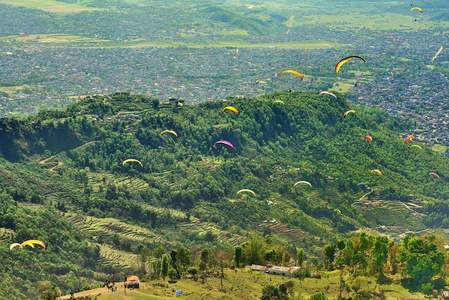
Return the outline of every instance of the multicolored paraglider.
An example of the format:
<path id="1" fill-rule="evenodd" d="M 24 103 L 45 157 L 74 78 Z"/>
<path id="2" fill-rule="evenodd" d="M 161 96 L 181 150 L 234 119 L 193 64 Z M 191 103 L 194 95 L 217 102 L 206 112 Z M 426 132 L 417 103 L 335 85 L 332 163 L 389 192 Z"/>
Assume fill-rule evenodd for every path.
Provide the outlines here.
<path id="1" fill-rule="evenodd" d="M 177 138 L 178 136 L 178 135 L 175 131 L 171 130 L 165 130 L 161 132 L 160 135 L 162 135 L 164 133 L 170 133 L 176 136 Z"/>
<path id="2" fill-rule="evenodd" d="M 135 159 L 128 159 L 124 161 L 123 161 L 122 165 L 124 166 L 126 163 L 131 162 L 136 162 L 140 164 L 142 168 L 143 166 L 143 164 L 139 161 Z"/>
<path id="3" fill-rule="evenodd" d="M 40 246 L 44 248 L 45 250 L 46 248 L 46 247 L 44 243 L 40 241 L 36 240 L 30 240 L 26 241 L 21 244 L 20 243 L 19 250 L 23 247 L 27 245 L 31 245 L 35 244 Z"/>
<path id="4" fill-rule="evenodd" d="M 231 106 L 227 106 L 223 108 L 222 111 L 224 112 L 225 110 L 229 110 L 234 112 L 236 116 L 238 113 L 237 109 Z"/>
<path id="5" fill-rule="evenodd" d="M 334 94 L 328 91 L 323 91 L 319 93 L 319 95 L 326 94 L 332 96 L 337 100 L 337 96 Z"/>
<path id="6" fill-rule="evenodd" d="M 309 182 L 305 181 L 299 181 L 294 184 L 295 187 L 300 184 L 305 185 L 309 185 L 311 188 L 312 186 Z"/>
<path id="7" fill-rule="evenodd" d="M 439 179 L 440 179 L 439 175 L 435 173 L 429 173 L 429 175 L 431 175 L 435 176 Z"/>
<path id="8" fill-rule="evenodd" d="M 412 136 L 414 135 L 411 135 L 407 136 L 407 137 L 404 142 L 405 144 L 410 140 L 416 137 Z"/>
<path id="9" fill-rule="evenodd" d="M 234 148 L 234 147 L 230 142 L 221 140 L 222 141 L 218 141 L 213 144 L 213 148 L 214 147 L 218 144 L 221 144 L 226 145 L 232 148 L 233 150 Z"/>
<path id="10" fill-rule="evenodd" d="M 343 116 L 345 119 L 346 117 L 349 113 L 355 113 L 353 114 L 357 113 L 353 110 L 348 110 L 350 111 L 346 111 Z"/>
<path id="11" fill-rule="evenodd" d="M 369 135 L 365 135 L 367 136 L 363 136 L 363 140 L 367 139 L 371 142 L 372 141 L 372 137 Z"/>
<path id="12" fill-rule="evenodd" d="M 292 70 L 287 70 L 283 72 L 279 75 L 280 77 L 285 73 L 292 73 L 300 77 L 301 81 L 303 80 L 303 74 L 302 76 L 299 72 Z"/>
<path id="13" fill-rule="evenodd" d="M 371 169 L 371 173 L 377 173 L 380 177 L 382 175 L 380 170 L 376 169 L 372 170 Z"/>
<path id="14" fill-rule="evenodd" d="M 335 71 L 337 74 L 339 70 L 342 65 L 348 61 L 352 59 L 357 58 L 363 60 L 365 62 L 367 61 L 363 58 L 358 56 L 350 56 L 345 58 L 344 58 L 338 62 L 336 66 L 335 67 Z"/>
<path id="15" fill-rule="evenodd" d="M 239 193 L 246 192 L 253 194 L 255 196 L 256 196 L 255 192 L 251 190 L 247 189 L 241 189 L 243 190 L 239 190 L 237 193 L 238 196 Z"/>
<path id="16" fill-rule="evenodd" d="M 417 7 L 413 7 L 410 11 L 411 12 L 416 9 L 420 11 L 422 14 L 423 10 L 421 8 Z"/>

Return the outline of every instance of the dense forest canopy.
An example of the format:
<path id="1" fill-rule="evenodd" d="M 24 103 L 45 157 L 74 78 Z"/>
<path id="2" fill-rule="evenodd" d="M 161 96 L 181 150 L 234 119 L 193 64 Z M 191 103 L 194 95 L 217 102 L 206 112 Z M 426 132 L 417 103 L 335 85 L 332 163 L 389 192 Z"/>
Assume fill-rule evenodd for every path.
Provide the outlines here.
<path id="1" fill-rule="evenodd" d="M 414 141 L 406 143 L 398 136 L 406 133 L 412 124 L 410 120 L 400 120 L 378 110 L 351 105 L 337 92 L 337 98 L 312 92 L 273 92 L 258 98 L 233 98 L 191 106 L 175 100 L 165 103 L 147 97 L 125 93 L 87 97 L 62 111 L 41 111 L 36 117 L 0 120 L 1 154 L 1 203 L 0 226 L 5 232 L 2 237 L 2 272 L 10 279 L 2 281 L 2 291 L 16 279 L 27 280 L 31 285 L 15 290 L 18 299 L 33 294 L 39 281 L 50 280 L 66 291 L 71 288 L 60 276 L 81 276 L 95 281 L 104 274 L 123 267 L 104 265 L 100 247 L 104 245 L 125 253 L 138 253 L 143 246 L 153 249 L 163 246 L 169 249 L 183 245 L 187 247 L 216 247 L 235 246 L 245 240 L 248 233 L 263 235 L 271 234 L 271 227 L 262 226 L 264 220 L 275 220 L 296 230 L 296 237 L 277 235 L 281 238 L 300 245 L 312 257 L 321 257 L 323 245 L 360 228 L 398 225 L 419 230 L 427 227 L 448 227 L 448 208 L 444 204 L 448 197 L 448 161 L 425 146 L 409 148 Z M 82 232 L 72 216 L 83 216 L 92 220 L 116 220 L 154 233 L 157 238 L 134 240 L 117 230 L 115 234 L 106 231 Z M 8 252 L 9 243 L 38 238 L 46 243 L 47 250 Z M 374 203 L 383 199 L 391 205 L 418 202 L 414 211 L 391 209 L 387 206 L 370 209 L 357 208 L 354 203 L 362 200 Z M 195 220 L 210 227 L 208 231 L 184 229 L 179 233 L 178 226 L 188 226 Z M 26 265 L 43 265 L 39 273 L 33 273 Z M 211 146 L 219 140 L 229 141 L 235 148 L 224 145 Z M 235 193 L 242 189 L 251 189 L 256 195 Z M 293 187 L 297 181 L 307 181 L 312 185 Z M 128 159 L 138 159 L 143 166 L 137 163 L 121 164 Z M 229 110 L 221 111 L 226 106 L 236 107 L 238 115 Z M 351 108 L 356 112 L 343 119 L 343 114 Z M 178 134 L 160 134 L 165 130 L 172 130 Z M 441 179 L 429 175 L 430 171 L 437 173 Z M 380 170 L 382 175 L 372 173 L 373 168 Z M 372 141 L 361 139 L 370 134 Z"/>

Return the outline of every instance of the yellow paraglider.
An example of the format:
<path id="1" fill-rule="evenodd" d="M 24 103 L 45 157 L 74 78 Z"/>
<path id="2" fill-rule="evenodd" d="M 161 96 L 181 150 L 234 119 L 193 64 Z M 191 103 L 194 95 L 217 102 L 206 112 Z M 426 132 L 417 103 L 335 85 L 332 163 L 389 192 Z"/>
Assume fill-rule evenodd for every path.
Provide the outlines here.
<path id="1" fill-rule="evenodd" d="M 303 74 L 302 76 L 299 72 L 292 70 L 287 70 L 283 72 L 279 75 L 280 77 L 285 73 L 292 73 L 300 77 L 301 81 L 303 80 Z"/>
<path id="2" fill-rule="evenodd" d="M 143 164 L 139 161 L 135 159 L 128 159 L 124 161 L 123 161 L 122 165 L 124 165 L 129 162 L 138 162 L 141 166 L 142 168 L 143 166 Z"/>
<path id="3" fill-rule="evenodd" d="M 380 177 L 382 175 L 380 170 L 376 169 L 372 170 L 371 169 L 371 173 L 377 173 Z"/>
<path id="4" fill-rule="evenodd" d="M 365 62 L 367 61 L 363 58 L 359 56 L 350 56 L 345 58 L 344 58 L 338 62 L 335 68 L 335 72 L 338 73 L 339 70 L 342 65 L 348 61 L 352 59 L 357 58 L 363 60 Z"/>
<path id="5" fill-rule="evenodd" d="M 275 100 L 275 101 L 272 102 L 275 103 L 280 103 L 285 104 L 283 101 L 279 100 Z"/>
<path id="6" fill-rule="evenodd" d="M 241 191 L 240 189 L 237 193 L 237 195 L 242 192 L 248 192 L 254 195 L 255 196 L 256 196 L 255 192 L 251 190 L 247 189 L 242 189 Z"/>
<path id="7" fill-rule="evenodd" d="M 295 187 L 300 184 L 305 184 L 310 186 L 311 188 L 312 186 L 309 182 L 305 181 L 299 181 L 294 184 Z"/>
<path id="8" fill-rule="evenodd" d="M 236 116 L 238 113 L 237 109 L 231 106 L 227 106 L 223 108 L 222 111 L 229 110 L 233 111 L 235 114 Z"/>
<path id="9" fill-rule="evenodd" d="M 415 147 L 421 149 L 422 149 L 422 147 L 418 145 L 413 145 L 408 148 L 411 148 Z"/>
<path id="10" fill-rule="evenodd" d="M 36 240 L 29 240 L 24 242 L 19 246 L 19 250 L 20 249 L 25 246 L 28 245 L 32 244 L 36 244 L 44 248 L 45 250 L 46 248 L 46 247 L 44 243 L 40 241 Z"/>
<path id="11" fill-rule="evenodd" d="M 14 243 L 9 246 L 9 250 L 11 250 L 15 247 L 20 246 L 20 244 L 18 243 Z"/>
<path id="12" fill-rule="evenodd" d="M 171 130 L 165 130 L 163 131 L 162 131 L 160 135 L 163 135 L 161 134 L 168 132 L 166 133 L 171 133 L 177 137 L 178 137 L 178 135 L 175 131 Z"/>
<path id="13" fill-rule="evenodd" d="M 353 110 L 348 110 L 350 111 L 346 111 L 343 116 L 345 119 L 346 117 L 349 113 L 355 113 L 353 114 L 357 113 Z"/>
<path id="14" fill-rule="evenodd" d="M 423 10 L 422 9 L 418 7 L 415 7 L 411 9 L 410 12 L 411 12 L 416 9 L 420 11 L 422 14 Z"/>

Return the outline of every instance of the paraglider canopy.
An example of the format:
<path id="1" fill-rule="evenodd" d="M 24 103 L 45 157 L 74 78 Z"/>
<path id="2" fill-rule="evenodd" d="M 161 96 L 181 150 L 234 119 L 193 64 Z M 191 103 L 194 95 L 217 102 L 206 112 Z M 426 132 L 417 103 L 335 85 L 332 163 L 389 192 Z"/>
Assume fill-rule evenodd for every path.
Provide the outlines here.
<path id="1" fill-rule="evenodd" d="M 365 62 L 367 61 L 363 58 L 359 56 L 350 56 L 345 58 L 344 58 L 338 62 L 336 66 L 335 67 L 335 71 L 337 74 L 339 70 L 342 65 L 348 61 L 355 58 L 363 60 Z"/>
<path id="2" fill-rule="evenodd" d="M 279 100 L 275 100 L 275 101 L 272 102 L 275 103 L 280 103 L 285 104 L 283 101 Z"/>
<path id="3" fill-rule="evenodd" d="M 218 144 L 223 144 L 228 146 L 234 149 L 234 147 L 230 142 L 226 141 L 221 140 L 223 141 L 218 141 L 213 144 L 213 148 L 214 147 Z"/>
<path id="4" fill-rule="evenodd" d="M 292 73 L 300 77 L 301 81 L 303 80 L 303 74 L 302 76 L 299 72 L 292 70 L 287 70 L 283 72 L 279 75 L 280 77 L 285 73 Z"/>
<path id="5" fill-rule="evenodd" d="M 140 164 L 142 168 L 143 166 L 143 164 L 139 161 L 135 159 L 128 159 L 124 161 L 123 161 L 122 165 L 124 165 L 129 162 L 136 162 Z"/>
<path id="6" fill-rule="evenodd" d="M 369 140 L 370 141 L 372 141 L 372 137 L 369 135 L 367 135 L 363 137 L 363 140 L 365 140 L 365 138 Z"/>
<path id="7" fill-rule="evenodd" d="M 27 245 L 34 244 L 38 245 L 44 248 L 45 250 L 46 248 L 46 247 L 44 243 L 40 241 L 36 240 L 29 240 L 24 242 L 19 246 L 19 250 L 20 249 L 25 246 Z"/>
<path id="8" fill-rule="evenodd" d="M 438 178 L 439 179 L 440 179 L 439 175 L 435 173 L 429 173 L 429 175 L 432 175 Z"/>
<path id="9" fill-rule="evenodd" d="M 176 136 L 177 138 L 178 136 L 178 135 L 175 131 L 171 130 L 166 130 L 162 131 L 160 135 L 162 135 L 164 133 L 170 133 Z"/>
<path id="10" fill-rule="evenodd" d="M 323 91 L 319 93 L 319 95 L 326 94 L 332 96 L 337 100 L 337 96 L 334 94 L 328 91 Z"/>
<path id="11" fill-rule="evenodd" d="M 238 113 L 237 109 L 231 106 L 227 106 L 223 108 L 222 111 L 229 110 L 233 111 L 235 114 L 236 116 Z"/>
<path id="12" fill-rule="evenodd" d="M 349 113 L 355 113 L 353 114 L 357 113 L 353 110 L 348 110 L 350 111 L 346 111 L 343 116 L 345 119 L 346 117 Z"/>
<path id="13" fill-rule="evenodd" d="M 421 8 L 417 7 L 413 7 L 410 11 L 410 12 L 416 9 L 420 11 L 422 14 L 423 10 Z"/>
<path id="14" fill-rule="evenodd" d="M 9 250 L 11 250 L 15 247 L 20 246 L 20 244 L 18 243 L 14 243 L 9 246 Z"/>
<path id="15" fill-rule="evenodd" d="M 255 196 L 256 196 L 255 192 L 251 190 L 247 189 L 241 189 L 243 190 L 239 190 L 237 193 L 238 196 L 239 193 L 246 192 L 253 194 Z"/>
<path id="16" fill-rule="evenodd" d="M 422 147 L 418 145 L 413 145 L 408 148 L 411 148 L 415 147 L 421 149 L 422 149 Z"/>
<path id="17" fill-rule="evenodd" d="M 296 186 L 300 184 L 309 185 L 311 188 L 312 186 L 309 182 L 305 181 L 299 181 L 295 183 L 294 186 Z"/>
<path id="18" fill-rule="evenodd" d="M 371 173 L 377 173 L 380 177 L 382 175 L 380 171 L 377 169 L 373 169 L 375 170 L 371 170 Z"/>
<path id="19" fill-rule="evenodd" d="M 407 136 L 407 137 L 404 142 L 405 143 L 406 143 L 410 140 L 416 137 L 412 136 L 414 135 L 411 135 Z"/>

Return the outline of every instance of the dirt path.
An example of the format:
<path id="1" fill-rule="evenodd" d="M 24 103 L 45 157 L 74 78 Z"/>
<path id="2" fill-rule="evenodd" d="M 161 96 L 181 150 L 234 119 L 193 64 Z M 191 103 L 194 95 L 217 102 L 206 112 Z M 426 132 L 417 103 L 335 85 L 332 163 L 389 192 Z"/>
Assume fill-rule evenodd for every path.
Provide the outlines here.
<path id="1" fill-rule="evenodd" d="M 87 296 L 94 297 L 100 295 L 114 294 L 114 299 L 132 299 L 136 296 L 143 296 L 149 299 L 163 299 L 172 298 L 172 297 L 153 295 L 146 293 L 142 292 L 138 289 L 127 290 L 125 296 L 125 292 L 123 288 L 123 282 L 116 283 L 117 291 L 112 292 L 105 287 L 103 288 L 99 288 L 91 290 L 79 292 L 74 294 L 74 296 L 76 299 Z M 60 300 L 69 300 L 71 295 L 65 295 L 56 299 Z M 140 286 L 143 290 L 147 290 L 146 283 L 141 283 Z M 99 299 L 102 299 L 101 295 Z"/>
<path id="2" fill-rule="evenodd" d="M 431 62 L 433 62 L 441 52 L 443 50 L 443 46 L 440 47 L 440 48 L 432 59 Z"/>

